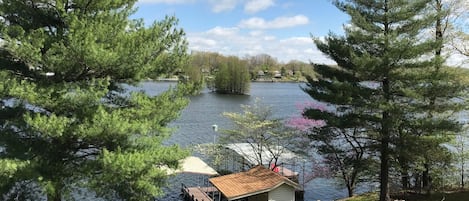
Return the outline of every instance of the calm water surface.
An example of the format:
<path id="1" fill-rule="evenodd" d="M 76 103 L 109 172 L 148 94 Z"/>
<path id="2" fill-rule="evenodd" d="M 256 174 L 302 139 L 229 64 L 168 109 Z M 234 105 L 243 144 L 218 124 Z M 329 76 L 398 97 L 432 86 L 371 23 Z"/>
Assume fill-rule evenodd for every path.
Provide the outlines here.
<path id="1" fill-rule="evenodd" d="M 164 143 L 169 144 L 178 144 L 184 147 L 190 147 L 194 145 L 213 142 L 214 138 L 219 134 L 212 130 L 212 125 L 216 124 L 221 129 L 230 129 L 230 124 L 229 120 L 222 116 L 222 112 L 241 112 L 240 105 L 253 103 L 256 98 L 260 98 L 263 103 L 271 106 L 275 117 L 285 119 L 294 116 L 298 116 L 301 112 L 296 108 L 296 104 L 312 100 L 308 95 L 301 90 L 299 83 L 251 83 L 250 96 L 232 95 L 221 95 L 205 90 L 199 95 L 191 97 L 191 102 L 183 111 L 180 117 L 170 125 L 177 129 L 169 139 Z M 338 186 L 332 179 L 314 179 L 305 185 L 305 201 L 314 201 L 319 200 L 326 201 L 346 197 L 346 190 Z M 192 185 L 199 185 L 203 178 L 198 175 L 182 174 L 170 179 L 169 183 L 169 187 L 165 189 L 166 196 L 157 200 L 166 201 L 179 201 L 180 185 L 184 183 L 189 186 Z M 140 87 L 150 95 L 155 95 L 175 84 L 170 82 L 144 82 Z M 201 156 L 198 152 L 193 154 Z"/>

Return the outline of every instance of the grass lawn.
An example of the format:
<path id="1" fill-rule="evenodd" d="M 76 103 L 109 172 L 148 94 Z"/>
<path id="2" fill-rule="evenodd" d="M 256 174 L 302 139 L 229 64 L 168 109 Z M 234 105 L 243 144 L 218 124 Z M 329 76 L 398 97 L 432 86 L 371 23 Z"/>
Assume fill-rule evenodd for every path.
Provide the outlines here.
<path id="1" fill-rule="evenodd" d="M 413 201 L 443 201 L 441 200 L 448 201 L 460 201 L 469 200 L 469 191 L 458 191 L 456 192 L 436 192 L 429 195 L 408 194 L 406 195 L 392 196 L 392 199 L 398 200 Z M 340 200 L 341 201 L 374 201 L 378 200 L 378 194 L 376 193 L 370 193 L 366 194 Z"/>

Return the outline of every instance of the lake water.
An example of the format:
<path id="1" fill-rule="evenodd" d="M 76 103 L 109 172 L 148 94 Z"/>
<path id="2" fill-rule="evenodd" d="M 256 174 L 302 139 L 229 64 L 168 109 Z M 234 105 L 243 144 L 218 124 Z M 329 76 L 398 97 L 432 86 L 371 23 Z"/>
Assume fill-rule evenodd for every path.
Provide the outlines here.
<path id="1" fill-rule="evenodd" d="M 212 125 L 216 124 L 221 129 L 230 129 L 230 121 L 226 118 L 222 116 L 222 112 L 241 112 L 240 104 L 252 104 L 256 98 L 260 98 L 263 103 L 271 106 L 274 117 L 285 119 L 294 116 L 299 116 L 300 112 L 296 107 L 297 103 L 302 103 L 313 100 L 300 89 L 301 83 L 264 83 L 256 82 L 251 84 L 250 96 L 234 95 L 224 95 L 218 94 L 205 90 L 199 95 L 191 97 L 191 102 L 183 111 L 180 117 L 170 125 L 177 129 L 169 139 L 164 143 L 169 144 L 178 144 L 184 147 L 191 147 L 198 144 L 211 143 L 219 135 L 212 130 Z M 317 200 L 328 201 L 346 197 L 347 193 L 345 189 L 340 187 L 331 179 L 325 179 L 317 178 L 305 184 L 305 201 L 313 201 Z M 169 181 L 168 188 L 165 189 L 166 195 L 158 200 L 165 201 L 179 201 L 180 186 L 182 182 L 188 185 L 199 185 L 203 178 L 197 175 L 184 174 L 173 177 Z M 155 95 L 175 84 L 174 82 L 143 82 L 140 87 L 150 95 Z M 194 155 L 200 156 L 200 153 L 194 153 Z"/>

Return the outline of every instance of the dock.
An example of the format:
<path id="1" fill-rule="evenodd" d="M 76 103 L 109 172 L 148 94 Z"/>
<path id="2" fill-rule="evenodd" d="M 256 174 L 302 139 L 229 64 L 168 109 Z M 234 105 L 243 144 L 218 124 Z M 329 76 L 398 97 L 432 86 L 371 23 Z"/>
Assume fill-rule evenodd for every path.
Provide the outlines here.
<path id="1" fill-rule="evenodd" d="M 188 187 L 183 184 L 181 184 L 182 186 L 181 190 L 183 195 L 184 201 L 213 201 L 213 199 L 209 197 L 207 193 L 217 191 L 217 189 L 213 187 Z"/>

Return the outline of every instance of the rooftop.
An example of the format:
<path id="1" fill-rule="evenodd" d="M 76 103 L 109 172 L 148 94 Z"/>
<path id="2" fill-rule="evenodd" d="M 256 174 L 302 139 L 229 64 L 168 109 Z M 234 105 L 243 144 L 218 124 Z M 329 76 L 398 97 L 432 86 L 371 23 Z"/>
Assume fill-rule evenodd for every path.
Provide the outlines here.
<path id="1" fill-rule="evenodd" d="M 190 173 L 208 175 L 213 176 L 218 174 L 213 168 L 208 165 L 203 161 L 200 158 L 192 156 L 190 156 L 180 161 L 181 167 L 180 169 L 171 169 L 166 167 L 162 167 L 167 171 L 168 174 L 183 173 Z"/>
<path id="2" fill-rule="evenodd" d="M 223 193 L 228 200 L 233 200 L 242 198 L 270 191 L 284 184 L 291 186 L 296 189 L 300 189 L 298 184 L 279 174 L 274 172 L 271 170 L 259 165 L 247 171 L 208 179 L 221 193 Z"/>
<path id="3" fill-rule="evenodd" d="M 269 149 L 265 147 L 262 148 L 262 160 L 265 165 L 269 165 L 268 162 L 273 158 L 272 153 L 267 150 L 271 149 L 275 153 L 279 155 L 278 164 L 284 163 L 289 165 L 292 161 L 297 160 L 303 158 L 282 146 L 277 146 L 275 147 L 269 147 Z M 234 143 L 225 145 L 225 147 L 235 152 L 239 155 L 246 159 L 251 165 L 257 165 L 259 160 L 258 159 L 259 155 L 257 154 L 258 150 L 254 149 L 254 147 L 259 147 L 254 143 Z"/>

